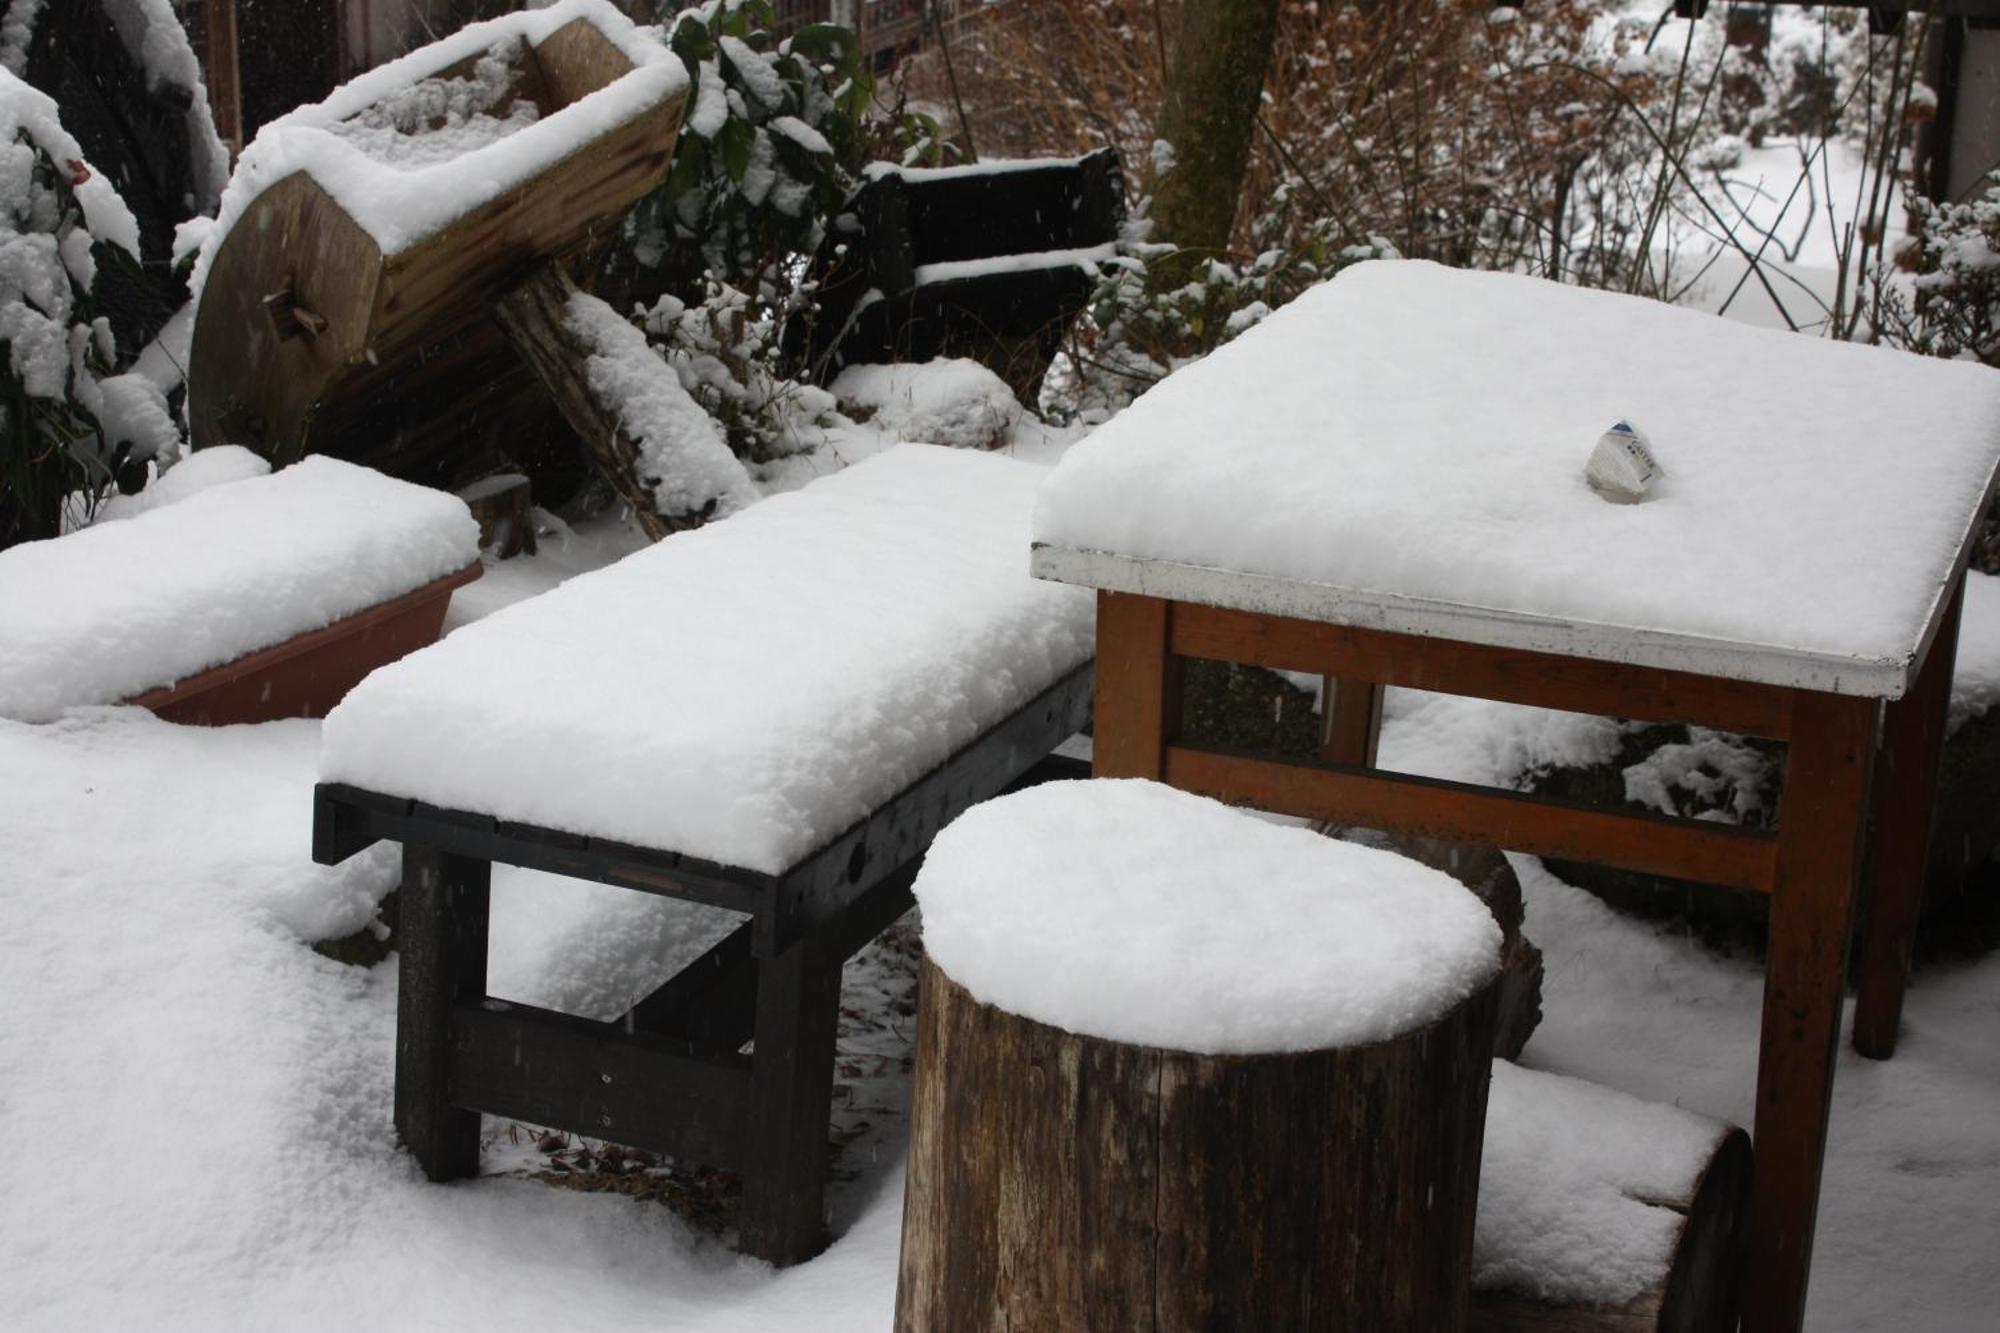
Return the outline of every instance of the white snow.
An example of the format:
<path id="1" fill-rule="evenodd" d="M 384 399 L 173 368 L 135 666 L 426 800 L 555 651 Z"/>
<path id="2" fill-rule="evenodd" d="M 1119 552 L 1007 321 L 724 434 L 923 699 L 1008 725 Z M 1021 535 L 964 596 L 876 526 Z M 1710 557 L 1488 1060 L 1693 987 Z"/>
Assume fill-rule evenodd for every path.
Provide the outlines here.
<path id="1" fill-rule="evenodd" d="M 829 387 L 838 400 L 874 410 L 869 425 L 891 439 L 968 448 L 990 449 L 1006 440 L 1023 412 L 1007 383 L 984 365 L 968 359 L 941 359 L 919 364 L 859 365 L 845 367 Z"/>
<path id="2" fill-rule="evenodd" d="M 1477 1289 L 1505 1289 L 1555 1303 L 1622 1304 L 1656 1285 L 1669 1269 L 1682 1218 L 1649 1200 L 1686 1200 L 1729 1126 L 1674 1106 L 1642 1100 L 1610 1088 L 1495 1061 L 1490 1091 L 1476 1222 L 1473 1284 Z"/>
<path id="3" fill-rule="evenodd" d="M 370 789 L 776 873 L 837 834 L 1091 655 L 1094 612 L 1089 594 L 1028 579 L 1024 565 L 1029 512 L 1044 469 L 993 455 L 912 445 L 897 447 L 797 492 L 764 500 L 731 520 L 685 533 L 480 622 L 371 675 L 326 720 L 322 777 Z"/>
<path id="4" fill-rule="evenodd" d="M 528 58 L 526 43 L 517 37 L 499 42 L 475 61 L 470 75 L 425 78 L 399 90 L 354 117 L 328 126 L 333 133 L 378 161 L 405 171 L 432 165 L 487 148 L 541 118 L 538 106 L 528 97 L 512 97 L 522 61 Z"/>
<path id="5" fill-rule="evenodd" d="M 272 468 L 267 460 L 240 445 L 219 445 L 191 452 L 168 468 L 155 474 L 143 490 L 130 496 L 115 494 L 106 498 L 96 511 L 95 523 L 132 518 L 149 510 L 177 502 L 215 486 L 269 474 Z"/>
<path id="6" fill-rule="evenodd" d="M 1984 713 L 2000 696 L 2000 579 L 1971 570 L 1967 578 L 1957 654 L 1955 660 L 1949 724 L 1954 729 L 1969 717 Z"/>
<path id="7" fill-rule="evenodd" d="M 724 439 L 718 425 L 689 395 L 675 370 L 649 344 L 645 333 L 600 299 L 580 291 L 571 297 L 566 314 L 569 328 L 590 349 L 585 369 L 589 386 L 602 402 L 613 405 L 620 424 L 640 448 L 639 476 L 652 488 L 658 512 L 671 516 L 694 514 L 713 506 L 717 515 L 725 516 L 758 499 L 758 489 Z"/>
<path id="8" fill-rule="evenodd" d="M 687 73 L 669 49 L 625 18 L 606 0 L 559 0 L 556 4 L 477 23 L 367 72 L 334 90 L 323 102 L 298 109 L 264 126 L 239 160 L 192 277 L 197 294 L 215 254 L 251 202 L 266 189 L 298 171 L 308 172 L 389 255 L 399 252 L 588 145 L 594 139 L 687 92 Z M 459 62 L 478 58 L 499 43 L 524 40 L 534 45 L 578 18 L 592 23 L 635 65 L 631 71 L 568 106 L 456 157 L 407 168 L 379 160 L 344 138 L 337 127 Z"/>
<path id="9" fill-rule="evenodd" d="M 863 169 L 864 177 L 871 180 L 893 175 L 919 181 L 968 178 L 1001 175 L 1047 168 L 1074 167 L 1085 160 L 1084 155 L 1066 158 L 986 159 L 974 163 L 937 167 L 911 167 L 885 161 L 870 162 Z"/>
<path id="10" fill-rule="evenodd" d="M 442 577 L 477 559 L 477 526 L 457 498 L 327 458 L 313 457 L 273 475 L 220 485 L 124 522 L 105 524 L 0 551 L 0 716 L 39 723 L 77 705 L 115 703 L 311 630 Z"/>
<path id="11" fill-rule="evenodd" d="M 1037 542 L 1114 556 L 1126 584 L 1188 566 L 1208 598 L 1315 604 L 1367 623 L 1451 628 L 1463 637 L 1668 665 L 1699 663 L 1706 671 L 1855 691 L 1900 693 L 1902 675 L 2000 457 L 2000 378 L 1981 367 L 1761 330 L 1643 300 L 1407 260 L 1357 264 L 1209 357 L 1172 376 L 1064 456 L 1037 510 Z M 1666 476 L 1644 504 L 1611 505 L 1589 491 L 1581 472 L 1600 433 L 1623 417 L 1646 431 Z M 1037 569 L 1053 571 L 1059 550 L 1038 552 Z"/>
<path id="12" fill-rule="evenodd" d="M 1016 274 L 1074 267 L 1094 276 L 1097 265 L 1107 263 L 1116 257 L 1117 248 L 1114 242 L 1094 246 L 925 264 L 915 267 L 913 278 L 915 285 L 920 286 L 987 276 Z"/>
<path id="13" fill-rule="evenodd" d="M 915 885 L 928 955 L 945 973 L 982 1002 L 1071 1032 L 1120 1042 L 1207 1053 L 1301 1051 L 1381 1042 L 1433 1022 L 1486 985 L 1499 971 L 1501 931 L 1486 906 L 1452 877 L 1392 853 L 1268 823 L 1212 800 L 1148 781 L 1050 782 L 984 803 L 961 815 L 933 841 Z"/>

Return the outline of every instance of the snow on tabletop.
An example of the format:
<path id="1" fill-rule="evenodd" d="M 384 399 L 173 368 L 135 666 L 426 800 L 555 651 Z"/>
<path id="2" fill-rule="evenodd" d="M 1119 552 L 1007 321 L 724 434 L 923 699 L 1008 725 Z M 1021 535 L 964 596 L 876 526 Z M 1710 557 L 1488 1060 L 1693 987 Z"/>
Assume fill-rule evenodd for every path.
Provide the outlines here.
<path id="1" fill-rule="evenodd" d="M 935 838 L 915 883 L 927 955 L 952 979 L 985 1004 L 1072 1032 L 1114 1041 L 1205 1053 L 1281 1052 L 1352 1046 L 1386 1040 L 1439 1019 L 1498 973 L 1501 931 L 1487 908 L 1455 879 L 1403 856 L 1264 821 L 1207 798 L 1138 779 L 1047 783 L 985 803 L 963 814 Z"/>
<path id="2" fill-rule="evenodd" d="M 1027 577 L 1028 520 L 1043 468 L 988 454 L 905 444 L 722 522 L 687 532 L 481 620 L 367 678 L 325 721 L 322 779 L 538 825 L 664 849 L 761 872 L 779 872 L 833 837 L 1091 656 L 1094 606 L 1090 594 Z"/>
<path id="3" fill-rule="evenodd" d="M 322 102 L 300 108 L 265 125 L 240 157 L 192 277 L 197 299 L 209 266 L 236 220 L 264 190 L 298 171 L 308 172 L 388 254 L 398 253 L 651 109 L 685 93 L 688 80 L 678 57 L 603 0 L 560 0 L 546 8 L 524 11 L 477 23 L 359 76 L 335 90 Z M 458 62 L 479 59 L 501 45 L 522 41 L 535 45 L 577 18 L 591 22 L 635 67 L 606 86 L 547 116 L 497 132 L 497 126 L 459 128 L 468 151 L 441 161 L 385 149 L 380 134 L 362 133 L 347 123 L 386 103 L 394 107 L 408 90 Z M 375 152 L 352 140 L 358 134 Z"/>
<path id="4" fill-rule="evenodd" d="M 220 484 L 139 516 L 0 551 L 0 717 L 46 722 L 72 706 L 116 703 L 312 630 L 450 574 L 477 559 L 477 525 L 457 498 L 328 458 L 315 457 L 268 476 Z"/>
<path id="5" fill-rule="evenodd" d="M 1706 653 L 1705 670 L 1770 679 L 1769 653 L 1810 657 L 1814 688 L 1853 688 L 1857 670 L 1894 693 L 2000 457 L 2000 377 L 1983 367 L 1751 328 L 1646 300 L 1410 260 L 1357 264 L 1202 361 L 1169 377 L 1066 455 L 1037 508 L 1036 537 L 1038 571 L 1096 582 L 1201 583 L 1208 600 L 1400 628 L 1450 627 L 1464 637 L 1673 665 L 1672 652 Z M 1587 488 L 1582 469 L 1601 433 L 1623 418 L 1646 433 L 1665 475 L 1645 503 L 1612 505 Z M 1640 635 L 1595 633 L 1599 626 L 1673 636 L 1666 646 Z"/>
<path id="6" fill-rule="evenodd" d="M 1621 1304 L 1656 1286 L 1670 1267 L 1683 1216 L 1647 1200 L 1687 1200 L 1729 1126 L 1703 1116 L 1587 1082 L 1495 1061 L 1490 1091 L 1476 1222 L 1473 1285 L 1480 1290 L 1503 1289 L 1554 1303 Z"/>
<path id="7" fill-rule="evenodd" d="M 845 367 L 829 387 L 838 400 L 873 410 L 870 426 L 893 439 L 966 448 L 992 448 L 1004 442 L 1023 412 L 1006 382 L 980 362 L 961 359 L 940 359 L 918 364 L 854 365 Z"/>

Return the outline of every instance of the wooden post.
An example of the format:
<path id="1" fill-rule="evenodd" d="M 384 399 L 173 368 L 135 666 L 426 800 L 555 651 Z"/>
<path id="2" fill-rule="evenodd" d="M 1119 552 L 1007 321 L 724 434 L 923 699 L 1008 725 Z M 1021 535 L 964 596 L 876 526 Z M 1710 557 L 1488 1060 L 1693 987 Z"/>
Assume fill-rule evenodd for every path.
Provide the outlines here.
<path id="1" fill-rule="evenodd" d="M 478 1175 L 480 1114 L 451 1104 L 452 1009 L 459 1001 L 478 1001 L 485 996 L 490 865 L 485 861 L 406 842 L 398 914 L 399 973 L 394 1120 L 404 1142 L 433 1182 Z"/>
<path id="2" fill-rule="evenodd" d="M 1322 757 L 1332 763 L 1368 768 L 1375 767 L 1382 723 L 1385 686 L 1367 680 L 1323 675 L 1321 701 L 1323 724 Z"/>
<path id="3" fill-rule="evenodd" d="M 1390 1040 L 1352 1048 L 1264 1055 L 1209 1056 L 1084 1037 L 982 1004 L 927 960 L 921 977 L 911 1147 L 895 1327 L 902 1333 L 1020 1329 L 1402 1329 L 1447 1333 L 1464 1327 L 1494 1011 L 1492 986 L 1432 1023 Z"/>
<path id="4" fill-rule="evenodd" d="M 1879 704 L 1874 700 L 1801 691 L 1796 697 L 1780 816 L 1778 859 L 1771 908 L 1754 1135 L 1756 1157 L 1742 1327 L 1745 1333 L 1797 1333 L 1802 1327 L 1845 983 L 1847 949 L 1853 923 Z"/>
<path id="5" fill-rule="evenodd" d="M 1853 1045 L 1858 1054 L 1885 1060 L 1894 1053 L 1922 900 L 1933 815 L 1939 780 L 1964 594 L 1962 573 L 1944 619 L 1907 695 L 1887 704 L 1871 802 L 1872 826 L 1869 849 L 1867 911 L 1860 960 Z"/>
<path id="6" fill-rule="evenodd" d="M 1096 677 L 1093 734 L 1093 776 L 1160 780 L 1165 774 L 1165 745 L 1178 729 L 1181 700 L 1181 670 L 1168 645 L 1169 604 L 1166 600 L 1103 590 L 1098 593 Z"/>
<path id="7" fill-rule="evenodd" d="M 739 1231 L 741 1250 L 780 1266 L 803 1262 L 825 1247 L 824 1187 L 843 957 L 831 952 L 824 937 L 814 934 L 758 965 L 753 1104 Z"/>
<path id="8" fill-rule="evenodd" d="M 228 148 L 233 158 L 243 146 L 239 48 L 236 0 L 205 0 L 205 79 L 217 135 Z"/>

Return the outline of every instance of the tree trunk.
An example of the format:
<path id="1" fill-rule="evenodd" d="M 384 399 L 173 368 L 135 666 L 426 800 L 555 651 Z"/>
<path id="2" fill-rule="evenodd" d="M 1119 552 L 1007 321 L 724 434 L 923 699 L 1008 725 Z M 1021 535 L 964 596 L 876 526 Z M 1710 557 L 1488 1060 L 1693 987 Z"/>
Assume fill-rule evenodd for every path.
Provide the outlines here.
<path id="1" fill-rule="evenodd" d="M 911 1146 L 896 1319 L 902 1333 L 1012 1329 L 1418 1329 L 1447 1333 L 1464 1327 L 1494 1011 L 1492 986 L 1431 1024 L 1389 1041 L 1346 1049 L 1264 1055 L 1208 1056 L 1082 1037 L 983 1005 L 927 960 L 922 971 Z"/>
<path id="2" fill-rule="evenodd" d="M 1201 258 L 1224 252 L 1228 247 L 1277 26 L 1278 0 L 1184 0 L 1159 132 L 1173 149 L 1174 164 L 1155 184 L 1151 213 L 1156 240 L 1174 243 L 1188 253 L 1165 263 L 1189 273 Z"/>

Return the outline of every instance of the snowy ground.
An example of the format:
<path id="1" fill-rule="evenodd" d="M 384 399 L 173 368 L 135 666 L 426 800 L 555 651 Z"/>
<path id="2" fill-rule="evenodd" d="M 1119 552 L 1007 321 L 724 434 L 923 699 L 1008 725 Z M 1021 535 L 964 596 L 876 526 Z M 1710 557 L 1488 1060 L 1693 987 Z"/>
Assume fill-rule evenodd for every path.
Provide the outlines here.
<path id="1" fill-rule="evenodd" d="M 333 964 L 300 943 L 356 928 L 396 873 L 384 849 L 333 871 L 306 859 L 317 723 L 207 730 L 172 727 L 130 710 L 105 709 L 42 727 L 0 723 L 0 987 L 10 1020 L 0 1031 L 0 1126 L 11 1149 L 0 1216 L 0 1308 L 17 1328 L 412 1328 L 883 1329 L 892 1309 L 902 1178 L 902 1094 L 911 965 L 905 939 L 871 947 L 848 971 L 832 1250 L 784 1274 L 749 1261 L 660 1204 L 549 1187 L 522 1174 L 547 1162 L 491 1121 L 487 1180 L 430 1187 L 394 1144 L 390 1122 L 395 960 L 367 969 Z M 2000 957 L 1918 977 L 1899 1058 L 1885 1066 L 1843 1057 L 1818 1245 L 1810 1328 L 1986 1330 L 2000 1261 Z M 1530 934 L 1548 953 L 1547 1017 L 1525 1062 L 1743 1122 L 1750 1116 L 1760 979 L 1757 967 L 1620 917 L 1523 860 Z M 521 871 L 496 883 L 494 990 L 588 1012 L 614 1013 L 729 924 L 720 915 Z M 1604 743 L 1599 724 L 1567 716 L 1408 693 L 1393 700 L 1383 759 L 1403 769 L 1488 780 L 1552 755 L 1588 754 Z M 581 559 L 582 538 L 504 574 L 523 594 Z"/>

